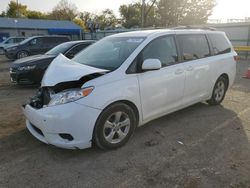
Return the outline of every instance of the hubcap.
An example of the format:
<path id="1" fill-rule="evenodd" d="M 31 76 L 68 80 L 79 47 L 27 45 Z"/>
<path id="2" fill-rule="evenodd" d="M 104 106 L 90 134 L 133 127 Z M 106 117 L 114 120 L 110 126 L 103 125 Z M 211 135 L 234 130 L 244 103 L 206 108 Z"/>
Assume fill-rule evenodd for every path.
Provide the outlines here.
<path id="1" fill-rule="evenodd" d="M 104 125 L 103 133 L 105 138 L 107 142 L 114 144 L 121 142 L 127 135 L 129 131 L 130 127 L 130 120 L 128 115 L 124 112 L 119 111 L 110 115 L 107 119 Z"/>
<path id="2" fill-rule="evenodd" d="M 22 51 L 19 55 L 19 58 L 22 58 L 27 57 L 27 53 L 23 52 Z"/>
<path id="3" fill-rule="evenodd" d="M 225 92 L 225 85 L 223 81 L 219 81 L 216 86 L 214 93 L 215 100 L 218 102 L 218 101 L 222 100 L 223 97 Z"/>

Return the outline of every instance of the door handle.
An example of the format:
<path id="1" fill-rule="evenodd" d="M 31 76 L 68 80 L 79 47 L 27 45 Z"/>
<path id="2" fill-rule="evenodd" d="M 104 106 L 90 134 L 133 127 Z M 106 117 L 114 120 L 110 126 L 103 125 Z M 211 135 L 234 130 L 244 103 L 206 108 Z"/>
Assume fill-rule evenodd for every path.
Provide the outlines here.
<path id="1" fill-rule="evenodd" d="M 175 72 L 175 74 L 182 74 L 183 72 L 183 70 L 181 69 L 177 69 Z"/>
<path id="2" fill-rule="evenodd" d="M 192 71 L 194 68 L 192 66 L 188 66 L 186 70 L 188 71 Z"/>

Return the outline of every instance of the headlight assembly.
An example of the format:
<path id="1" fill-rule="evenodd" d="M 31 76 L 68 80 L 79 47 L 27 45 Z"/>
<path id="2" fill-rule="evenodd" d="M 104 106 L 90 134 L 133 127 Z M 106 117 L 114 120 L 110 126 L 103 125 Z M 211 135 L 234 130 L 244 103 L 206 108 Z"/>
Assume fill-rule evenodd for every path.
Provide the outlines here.
<path id="1" fill-rule="evenodd" d="M 5 50 L 9 51 L 16 50 L 18 48 L 16 47 L 10 47 L 12 48 L 8 48 Z"/>
<path id="2" fill-rule="evenodd" d="M 35 65 L 30 65 L 32 66 L 28 66 L 18 67 L 19 72 L 20 71 L 25 71 L 32 70 L 37 66 Z"/>
<path id="3" fill-rule="evenodd" d="M 79 99 L 87 96 L 93 91 L 94 87 L 89 87 L 85 88 L 75 89 L 68 90 L 55 94 L 51 96 L 51 99 L 48 105 L 49 106 L 53 106 L 61 104 L 63 104 L 75 101 Z"/>

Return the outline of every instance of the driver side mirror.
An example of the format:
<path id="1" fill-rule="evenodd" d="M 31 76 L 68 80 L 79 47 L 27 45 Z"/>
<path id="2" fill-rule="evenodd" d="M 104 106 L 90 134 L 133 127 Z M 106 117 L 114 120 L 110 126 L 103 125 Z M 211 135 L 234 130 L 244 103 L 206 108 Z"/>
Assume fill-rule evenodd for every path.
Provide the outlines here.
<path id="1" fill-rule="evenodd" d="M 148 59 L 144 60 L 144 61 L 142 65 L 142 70 L 145 71 L 153 70 L 157 70 L 161 69 L 162 66 L 160 60 L 158 59 Z"/>

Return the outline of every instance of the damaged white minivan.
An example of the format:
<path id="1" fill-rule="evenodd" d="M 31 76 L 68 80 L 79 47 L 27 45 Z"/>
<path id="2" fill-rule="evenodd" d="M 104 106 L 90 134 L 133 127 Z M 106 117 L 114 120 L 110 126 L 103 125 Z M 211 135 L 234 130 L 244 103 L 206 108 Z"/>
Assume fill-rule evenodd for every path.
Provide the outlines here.
<path id="1" fill-rule="evenodd" d="M 97 42 L 75 56 L 71 61 L 61 54 L 51 63 L 43 78 L 41 86 L 36 96 L 23 106 L 23 110 L 27 119 L 26 124 L 28 129 L 36 138 L 45 143 L 60 147 L 73 149 L 78 148 L 88 148 L 94 143 L 102 149 L 112 149 L 117 148 L 125 144 L 134 132 L 135 128 L 159 117 L 202 101 L 206 101 L 212 105 L 220 104 L 223 100 L 227 90 L 234 82 L 236 71 L 236 61 L 237 55 L 226 36 L 223 32 L 199 29 L 172 29 L 168 30 L 159 30 L 128 32 L 109 36 Z"/>

